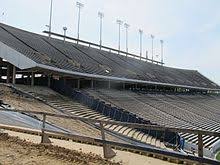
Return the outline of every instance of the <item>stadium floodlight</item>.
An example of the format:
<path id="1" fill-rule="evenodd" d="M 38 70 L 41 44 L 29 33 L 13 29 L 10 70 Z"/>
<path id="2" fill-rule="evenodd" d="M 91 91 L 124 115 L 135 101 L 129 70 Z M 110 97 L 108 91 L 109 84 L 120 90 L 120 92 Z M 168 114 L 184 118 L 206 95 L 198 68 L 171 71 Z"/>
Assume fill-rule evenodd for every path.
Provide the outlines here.
<path id="1" fill-rule="evenodd" d="M 67 27 L 63 27 L 64 33 L 64 41 L 65 43 L 66 35 Z"/>
<path id="2" fill-rule="evenodd" d="M 51 0 L 50 3 L 50 11 L 49 24 L 48 26 L 49 30 L 49 37 L 51 37 L 52 24 L 52 20 L 53 6 L 53 0 Z"/>
<path id="3" fill-rule="evenodd" d="M 121 26 L 123 22 L 124 21 L 122 21 L 118 19 L 116 22 L 118 24 L 119 28 L 119 34 L 118 47 L 118 55 L 120 52 L 120 40 L 121 40 L 120 36 L 121 30 Z"/>
<path id="4" fill-rule="evenodd" d="M 154 37 L 155 39 L 154 35 L 151 35 L 152 45 L 152 62 L 153 64 L 154 56 Z"/>
<path id="5" fill-rule="evenodd" d="M 128 28 L 131 26 L 129 24 L 125 23 L 124 22 L 124 26 L 126 30 L 126 52 L 127 52 L 126 56 L 127 58 L 128 50 Z"/>
<path id="6" fill-rule="evenodd" d="M 77 39 L 77 44 L 78 44 L 80 32 L 80 20 L 81 8 L 85 7 L 83 6 L 85 5 L 79 2 L 76 2 L 76 6 L 78 7 L 78 26 Z"/>
<path id="7" fill-rule="evenodd" d="M 102 46 L 102 22 L 104 15 L 104 13 L 100 12 L 98 12 L 98 16 L 100 19 L 100 50 Z"/>
<path id="8" fill-rule="evenodd" d="M 163 65 L 163 57 L 164 59 L 163 54 L 163 47 L 164 41 L 162 40 L 160 40 L 161 48 L 161 65 Z"/>
<path id="9" fill-rule="evenodd" d="M 140 59 L 141 61 L 142 53 L 142 42 L 143 30 L 139 29 L 140 39 Z"/>

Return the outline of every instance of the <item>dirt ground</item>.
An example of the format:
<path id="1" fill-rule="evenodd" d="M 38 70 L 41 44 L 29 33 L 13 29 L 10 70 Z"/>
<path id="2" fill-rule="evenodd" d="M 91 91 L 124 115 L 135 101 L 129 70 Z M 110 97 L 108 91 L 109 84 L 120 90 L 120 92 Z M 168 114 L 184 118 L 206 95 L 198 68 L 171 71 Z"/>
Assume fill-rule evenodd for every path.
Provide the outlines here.
<path id="1" fill-rule="evenodd" d="M 129 152 L 125 151 L 115 150 L 113 151 L 117 154 L 114 158 L 110 159 L 113 163 L 115 162 L 119 162 L 119 164 L 126 165 L 173 165 L 173 163 L 172 163 L 151 157 L 146 156 Z M 52 145 L 61 147 L 62 149 L 65 148 L 71 150 L 76 151 L 80 153 L 84 153 L 88 155 L 95 155 L 103 158 L 103 148 L 100 146 L 98 146 L 86 144 L 63 140 L 50 138 L 51 142 Z M 2 130 L 2 133 L 6 133 L 10 136 L 13 137 L 17 137 L 23 141 L 29 142 L 31 144 L 40 144 L 41 138 L 40 136 L 32 135 L 11 131 L 6 130 Z M 75 164 L 80 163 L 78 162 L 72 162 L 70 163 Z M 53 163 L 48 161 L 48 165 Z M 97 162 L 101 164 L 105 164 L 105 161 L 104 163 L 100 162 Z M 61 164 L 65 164 L 66 162 L 61 162 Z M 25 148 L 28 149 L 28 147 Z M 69 160 L 68 157 L 67 160 Z M 0 142 L 1 144 L 1 139 Z M 1 163 L 1 158 L 0 161 Z"/>
<path id="2" fill-rule="evenodd" d="M 32 165 L 46 165 L 50 164 L 57 165 L 83 164 L 93 165 L 98 164 L 118 164 L 120 163 L 115 163 L 104 159 L 97 155 L 92 153 L 86 154 L 82 152 L 71 150 L 56 146 L 50 145 L 36 144 L 22 140 L 16 137 L 12 137 L 5 133 L 0 133 L 0 164 L 27 165 L 31 164 Z"/>
<path id="3" fill-rule="evenodd" d="M 2 84 L 0 84 L 0 100 L 3 100 L 3 102 L 10 105 L 14 108 L 21 110 L 32 111 L 45 112 L 58 114 L 62 114 L 63 113 L 35 99 L 23 97 L 18 95 L 18 94 L 13 93 L 12 89 Z M 77 121 L 66 119 L 51 117 L 47 117 L 47 121 L 50 123 L 55 125 L 69 130 L 77 133 L 81 135 L 93 137 L 97 138 L 101 138 L 101 134 L 99 130 L 96 129 L 91 126 L 80 121 Z M 106 135 L 106 139 L 114 141 L 121 142 L 120 140 L 112 136 L 108 135 Z M 42 118 L 42 116 L 38 116 L 36 117 Z"/>

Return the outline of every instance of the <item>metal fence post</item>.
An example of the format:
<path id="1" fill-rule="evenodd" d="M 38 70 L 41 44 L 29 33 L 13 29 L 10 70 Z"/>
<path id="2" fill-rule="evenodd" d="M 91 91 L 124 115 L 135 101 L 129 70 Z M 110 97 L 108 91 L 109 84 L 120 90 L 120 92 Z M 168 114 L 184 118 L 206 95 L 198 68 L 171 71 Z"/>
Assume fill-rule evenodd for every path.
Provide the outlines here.
<path id="1" fill-rule="evenodd" d="M 112 148 L 105 143 L 106 138 L 105 140 L 105 135 L 103 123 L 100 122 L 100 126 L 101 134 L 103 142 L 103 152 L 104 158 L 112 158 L 117 154 L 111 149 Z"/>
<path id="2" fill-rule="evenodd" d="M 203 157 L 203 144 L 202 133 L 200 132 L 198 132 L 198 155 L 199 157 Z"/>
<path id="3" fill-rule="evenodd" d="M 42 133 L 41 138 L 41 143 L 51 143 L 51 141 L 50 141 L 48 136 L 45 134 L 45 129 L 46 119 L 46 115 L 47 114 L 43 113 L 43 117 L 42 126 L 42 131 L 41 129 Z"/>

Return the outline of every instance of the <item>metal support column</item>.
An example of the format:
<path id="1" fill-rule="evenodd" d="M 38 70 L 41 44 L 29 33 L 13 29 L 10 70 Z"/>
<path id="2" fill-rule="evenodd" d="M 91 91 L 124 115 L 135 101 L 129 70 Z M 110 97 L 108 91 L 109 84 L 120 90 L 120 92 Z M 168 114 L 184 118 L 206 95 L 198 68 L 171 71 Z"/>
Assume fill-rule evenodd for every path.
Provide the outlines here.
<path id="1" fill-rule="evenodd" d="M 80 79 L 78 79 L 77 82 L 77 88 L 80 89 Z"/>
<path id="2" fill-rule="evenodd" d="M 111 87 L 111 83 L 109 79 L 108 84 L 108 89 L 112 88 Z"/>
<path id="3" fill-rule="evenodd" d="M 50 89 L 51 83 L 51 75 L 48 75 L 48 80 L 47 84 Z"/>
<path id="4" fill-rule="evenodd" d="M 31 74 L 31 86 L 34 86 L 34 82 L 35 74 L 33 71 Z"/>
<path id="5" fill-rule="evenodd" d="M 125 90 L 125 83 L 123 83 L 123 90 Z"/>
<path id="6" fill-rule="evenodd" d="M 94 81 L 95 80 L 91 79 L 91 87 L 93 90 L 94 86 Z"/>
<path id="7" fill-rule="evenodd" d="M 8 62 L 7 67 L 7 78 L 6 83 L 10 83 L 10 64 Z"/>
<path id="8" fill-rule="evenodd" d="M 12 82 L 14 85 L 16 82 L 16 68 L 13 64 L 13 69 Z"/>

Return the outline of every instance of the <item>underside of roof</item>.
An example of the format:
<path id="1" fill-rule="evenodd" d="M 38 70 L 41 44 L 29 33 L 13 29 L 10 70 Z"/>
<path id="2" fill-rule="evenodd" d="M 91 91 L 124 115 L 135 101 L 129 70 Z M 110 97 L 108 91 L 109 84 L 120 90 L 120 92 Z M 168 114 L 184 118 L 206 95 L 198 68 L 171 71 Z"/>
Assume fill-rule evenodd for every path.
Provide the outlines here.
<path id="1" fill-rule="evenodd" d="M 158 65 L 117 54 L 69 42 L 65 42 L 54 38 L 49 38 L 45 36 L 36 34 L 15 28 L 4 24 L 0 24 L 0 57 L 22 70 L 24 69 L 37 68 L 74 76 L 78 76 L 96 79 L 101 79 L 115 81 L 120 81 L 134 83 L 141 83 L 146 84 L 179 87 L 194 89 L 209 90 L 220 90 L 219 86 L 198 72 L 193 70 L 188 70 L 172 68 Z"/>

